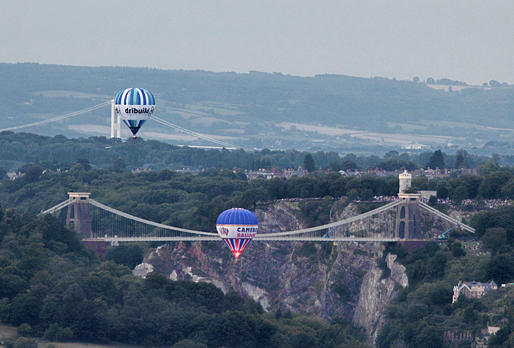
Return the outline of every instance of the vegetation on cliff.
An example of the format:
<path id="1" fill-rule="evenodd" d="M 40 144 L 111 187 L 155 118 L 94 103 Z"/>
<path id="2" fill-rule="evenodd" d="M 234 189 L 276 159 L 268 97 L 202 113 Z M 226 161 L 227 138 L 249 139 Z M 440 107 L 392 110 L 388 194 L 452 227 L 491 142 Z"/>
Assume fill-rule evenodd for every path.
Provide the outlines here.
<path id="1" fill-rule="evenodd" d="M 470 299 L 460 296 L 458 302 L 452 304 L 452 290 L 459 280 L 487 282 L 493 280 L 500 285 L 514 281 L 514 207 L 506 207 L 477 213 L 472 220 L 472 225 L 476 227 L 477 234 L 488 253 L 477 255 L 465 251 L 461 242 L 452 238 L 446 244 L 440 245 L 431 243 L 422 248 L 407 253 L 396 246 L 391 252 L 397 254 L 401 263 L 406 266 L 409 279 L 409 285 L 388 308 L 386 323 L 377 340 L 378 347 L 392 347 L 402 341 L 409 347 L 471 347 L 472 341 L 460 341 L 444 340 L 443 338 L 469 333 L 471 338 L 481 336 L 481 331 L 488 325 L 501 327 L 500 332 L 493 336 L 490 342 L 490 347 L 512 347 L 514 343 L 514 288 L 502 288 L 488 294 L 483 299 Z"/>
<path id="2" fill-rule="evenodd" d="M 263 313 L 261 306 L 250 300 L 245 301 L 233 293 L 225 295 L 212 284 L 181 281 L 172 281 L 159 274 L 152 274 L 145 280 L 133 277 L 127 267 L 107 261 L 103 261 L 80 244 L 74 233 L 66 229 L 53 217 L 36 218 L 30 214 L 20 215 L 11 210 L 0 211 L 0 322 L 18 326 L 20 333 L 29 336 L 43 337 L 50 340 L 78 340 L 92 342 L 120 342 L 153 346 L 166 346 L 189 343 L 207 347 L 350 347 L 365 347 L 363 334 L 343 319 L 326 323 L 318 319 L 279 313 Z"/>

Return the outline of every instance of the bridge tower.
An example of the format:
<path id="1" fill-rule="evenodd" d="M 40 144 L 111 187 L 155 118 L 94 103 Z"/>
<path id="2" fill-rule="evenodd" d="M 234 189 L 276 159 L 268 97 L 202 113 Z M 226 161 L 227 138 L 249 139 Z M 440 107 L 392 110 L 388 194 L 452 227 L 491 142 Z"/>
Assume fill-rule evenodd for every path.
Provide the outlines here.
<path id="1" fill-rule="evenodd" d="M 399 191 L 398 196 L 401 202 L 397 207 L 395 230 L 395 237 L 402 239 L 413 238 L 420 238 L 420 226 L 421 218 L 418 203 L 420 196 L 418 193 L 406 193 L 411 187 L 411 174 L 405 171 L 399 175 Z"/>
<path id="2" fill-rule="evenodd" d="M 395 231 L 395 237 L 402 239 L 412 239 L 421 238 L 421 232 L 420 228 L 421 218 L 418 202 L 421 194 L 409 194 L 403 193 L 398 195 L 401 202 L 397 207 Z"/>
<path id="3" fill-rule="evenodd" d="M 116 115 L 115 108 L 115 102 L 113 98 L 111 101 L 111 121 L 110 138 L 114 138 L 121 139 L 121 121 L 120 114 Z"/>
<path id="4" fill-rule="evenodd" d="M 66 227 L 74 230 L 78 234 L 80 238 L 93 238 L 93 233 L 91 228 L 91 224 L 90 207 L 89 200 L 90 192 L 68 192 L 69 198 L 72 202 L 72 203 L 68 205 L 66 221 Z"/>

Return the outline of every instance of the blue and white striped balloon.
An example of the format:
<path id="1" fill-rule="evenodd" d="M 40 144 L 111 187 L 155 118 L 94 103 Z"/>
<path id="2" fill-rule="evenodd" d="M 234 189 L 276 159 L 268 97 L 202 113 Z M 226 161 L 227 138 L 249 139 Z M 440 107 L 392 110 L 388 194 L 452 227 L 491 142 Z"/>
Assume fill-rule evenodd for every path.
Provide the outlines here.
<path id="1" fill-rule="evenodd" d="M 135 137 L 136 134 L 145 121 L 150 117 L 155 109 L 155 98 L 151 92 L 142 88 L 128 88 L 119 92 L 118 93 L 115 98 L 115 109 L 123 121 L 131 131 Z"/>
<path id="2" fill-rule="evenodd" d="M 128 88 L 121 91 L 116 95 L 115 102 L 116 105 L 155 105 L 155 99 L 152 93 L 148 90 L 140 88 Z"/>

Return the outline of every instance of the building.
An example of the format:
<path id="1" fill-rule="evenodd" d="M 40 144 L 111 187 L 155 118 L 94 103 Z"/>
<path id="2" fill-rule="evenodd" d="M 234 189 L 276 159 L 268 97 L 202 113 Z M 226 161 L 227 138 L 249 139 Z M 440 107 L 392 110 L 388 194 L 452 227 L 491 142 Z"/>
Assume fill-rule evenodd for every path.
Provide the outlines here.
<path id="1" fill-rule="evenodd" d="M 497 285 L 493 280 L 487 283 L 475 282 L 476 281 L 469 282 L 463 281 L 459 281 L 459 283 L 453 288 L 453 292 L 452 303 L 456 302 L 461 294 L 468 298 L 480 298 L 489 292 L 495 290 L 499 287 Z"/>

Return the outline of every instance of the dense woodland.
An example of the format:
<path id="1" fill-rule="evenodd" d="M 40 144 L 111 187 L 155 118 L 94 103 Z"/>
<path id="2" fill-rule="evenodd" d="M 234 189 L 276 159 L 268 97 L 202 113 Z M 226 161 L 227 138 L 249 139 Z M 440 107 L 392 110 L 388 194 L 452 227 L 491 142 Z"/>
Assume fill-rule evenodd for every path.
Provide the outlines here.
<path id="1" fill-rule="evenodd" d="M 285 313 L 263 313 L 261 306 L 252 301 L 245 301 L 233 292 L 225 295 L 212 284 L 170 280 L 162 275 L 153 274 L 144 280 L 132 276 L 128 267 L 108 261 L 103 261 L 82 245 L 73 233 L 66 229 L 53 217 L 36 218 L 31 215 L 19 215 L 11 210 L 0 210 L 0 322 L 17 326 L 19 334 L 60 341 L 76 340 L 101 343 L 118 342 L 151 346 L 199 347 L 365 347 L 364 334 L 342 318 L 328 323 L 316 318 L 311 318 Z"/>
<path id="2" fill-rule="evenodd" d="M 224 169 L 208 169 L 196 175 L 166 170 L 132 173 L 122 159 L 116 158 L 101 169 L 84 158 L 74 161 L 66 164 L 42 162 L 25 164 L 19 168 L 23 175 L 12 181 L 4 176 L 0 182 L 0 202 L 3 208 L 0 213 L 0 321 L 17 326 L 21 334 L 59 340 L 75 339 L 92 342 L 128 342 L 151 346 L 166 345 L 249 347 L 353 347 L 364 346 L 364 334 L 342 318 L 329 323 L 288 313 L 264 313 L 257 303 L 243 300 L 234 294 L 225 295 L 212 285 L 170 281 L 156 274 L 144 280 L 134 278 L 128 269 L 141 261 L 142 249 L 133 246 L 110 250 L 105 262 L 82 247 L 76 237 L 52 217 L 36 218 L 34 214 L 65 199 L 67 191 L 90 191 L 94 199 L 140 217 L 176 226 L 213 231 L 216 217 L 222 210 L 235 206 L 255 209 L 271 200 L 287 198 L 324 198 L 303 204 L 303 215 L 313 225 L 329 221 L 323 203 L 344 197 L 369 201 L 374 196 L 394 196 L 398 188 L 398 179 L 394 177 L 360 176 L 347 177 L 334 173 L 316 173 L 290 179 L 257 180 L 248 181 L 243 173 Z M 486 324 L 502 326 L 502 330 L 491 341 L 492 346 L 513 347 L 514 295 L 511 290 L 503 289 L 480 300 L 461 300 L 455 305 L 450 304 L 452 287 L 460 279 L 483 281 L 495 280 L 499 284 L 514 281 L 514 206 L 479 211 L 468 223 L 477 228 L 477 236 L 486 250 L 483 255 L 469 254 L 457 232 L 445 244 L 428 244 L 423 248 L 408 252 L 395 245 L 387 246 L 407 268 L 409 285 L 389 308 L 385 326 L 378 339 L 379 347 L 393 347 L 400 339 L 410 347 L 444 347 L 443 334 L 448 330 L 459 332 L 470 330 L 476 335 Z M 514 170 L 489 159 L 480 163 L 477 175 L 465 175 L 443 179 L 413 178 L 413 189 L 436 189 L 439 199 L 449 198 L 461 208 L 467 209 L 468 200 L 474 200 L 470 210 L 480 209 L 483 199 L 514 199 Z M 439 154 L 431 153 L 426 162 L 439 160 Z M 432 204 L 443 210 L 449 208 L 432 200 Z"/>
<path id="3" fill-rule="evenodd" d="M 477 235 L 488 254 L 477 256 L 466 252 L 455 234 L 443 247 L 433 243 L 408 253 L 397 246 L 392 247 L 389 251 L 398 255 L 401 263 L 406 266 L 409 279 L 409 286 L 403 290 L 393 304 L 389 306 L 386 317 L 386 324 L 378 339 L 378 347 L 394 347 L 399 340 L 403 340 L 410 347 L 443 347 L 451 345 L 442 343 L 445 331 L 460 334 L 467 332 L 480 337 L 482 329 L 488 325 L 501 327 L 500 331 L 491 338 L 489 347 L 514 347 L 514 292 L 512 288 L 502 288 L 479 299 L 470 299 L 460 296 L 457 303 L 451 305 L 452 289 L 457 280 L 475 280 L 485 282 L 493 280 L 499 284 L 514 283 L 514 206 L 480 212 L 473 216 L 471 223 L 477 230 Z M 471 342 L 456 342 L 454 347 L 472 347 Z"/>

